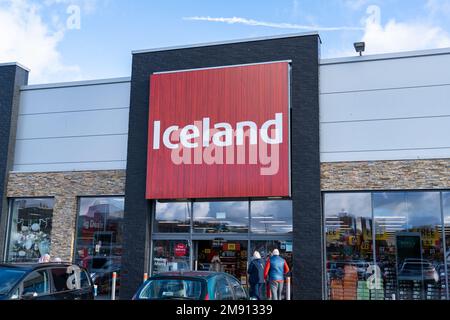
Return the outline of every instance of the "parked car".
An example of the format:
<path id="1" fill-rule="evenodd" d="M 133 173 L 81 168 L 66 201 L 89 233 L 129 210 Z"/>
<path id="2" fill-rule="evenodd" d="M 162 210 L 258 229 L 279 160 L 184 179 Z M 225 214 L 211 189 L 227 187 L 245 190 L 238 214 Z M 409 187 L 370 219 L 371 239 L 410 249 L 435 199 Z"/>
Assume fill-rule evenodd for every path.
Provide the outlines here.
<path id="1" fill-rule="evenodd" d="M 82 261 L 82 265 L 87 266 L 87 268 L 90 272 L 90 276 L 97 288 L 99 294 L 109 293 L 112 286 L 112 275 L 115 271 L 117 275 L 117 281 L 116 286 L 117 290 L 120 286 L 120 275 L 121 263 L 120 258 L 114 257 L 93 256 L 89 256 Z"/>
<path id="2" fill-rule="evenodd" d="M 0 300 L 94 300 L 94 291 L 93 284 L 86 269 L 80 267 L 69 263 L 43 263 L 39 264 L 0 264 Z"/>
<path id="3" fill-rule="evenodd" d="M 186 272 L 169 272 L 156 275 L 148 279 L 137 291 L 132 300 L 248 300 L 249 298 L 247 291 L 235 277 L 229 274 L 221 272 L 191 271 Z"/>
<path id="4" fill-rule="evenodd" d="M 399 281 L 430 281 L 439 282 L 439 275 L 435 268 L 429 261 L 416 259 L 405 259 L 399 272 L 398 277 Z"/>

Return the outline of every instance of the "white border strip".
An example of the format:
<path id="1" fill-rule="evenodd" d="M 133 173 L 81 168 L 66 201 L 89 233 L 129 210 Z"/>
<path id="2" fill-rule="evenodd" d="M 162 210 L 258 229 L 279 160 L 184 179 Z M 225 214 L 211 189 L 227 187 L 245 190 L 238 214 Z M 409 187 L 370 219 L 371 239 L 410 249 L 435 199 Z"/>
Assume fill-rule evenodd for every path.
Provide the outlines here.
<path id="1" fill-rule="evenodd" d="M 255 38 L 237 39 L 233 40 L 223 41 L 204 43 L 193 44 L 189 45 L 173 46 L 156 48 L 152 49 L 148 49 L 136 50 L 132 51 L 132 54 L 139 54 L 152 52 L 173 50 L 193 48 L 211 46 L 230 44 L 238 43 L 259 41 L 285 38 L 307 36 L 316 35 L 320 36 L 318 31 L 310 31 L 312 32 L 296 33 L 272 36 L 254 37 Z"/>
<path id="2" fill-rule="evenodd" d="M 100 85 L 107 84 L 122 83 L 131 82 L 131 77 L 120 77 L 122 78 L 100 79 L 96 80 L 78 81 L 69 82 L 55 83 L 45 84 L 29 85 L 23 86 L 19 89 L 22 91 L 32 90 L 47 89 L 59 88 L 68 87 L 76 87 L 81 86 Z"/>
<path id="3" fill-rule="evenodd" d="M 28 68 L 17 62 L 10 62 L 6 63 L 0 63 L 0 67 L 7 66 L 17 66 L 29 72 L 30 72 L 32 71 Z"/>
<path id="4" fill-rule="evenodd" d="M 282 63 L 292 63 L 292 60 L 281 60 L 279 61 L 271 61 L 255 63 L 239 64 L 232 65 L 228 65 L 209 67 L 197 68 L 180 70 L 176 70 L 157 72 L 153 73 L 154 75 L 161 74 L 166 74 L 175 73 L 186 72 L 197 71 L 206 70 L 217 69 L 230 68 L 237 67 L 250 66 L 267 64 Z"/>
<path id="5" fill-rule="evenodd" d="M 435 49 L 415 51 L 409 51 L 392 53 L 357 56 L 345 57 L 339 58 L 321 59 L 319 62 L 320 65 L 326 65 L 346 63 L 351 63 L 371 61 L 384 60 L 399 59 L 430 56 L 443 55 L 450 54 L 450 46 L 449 48 Z"/>

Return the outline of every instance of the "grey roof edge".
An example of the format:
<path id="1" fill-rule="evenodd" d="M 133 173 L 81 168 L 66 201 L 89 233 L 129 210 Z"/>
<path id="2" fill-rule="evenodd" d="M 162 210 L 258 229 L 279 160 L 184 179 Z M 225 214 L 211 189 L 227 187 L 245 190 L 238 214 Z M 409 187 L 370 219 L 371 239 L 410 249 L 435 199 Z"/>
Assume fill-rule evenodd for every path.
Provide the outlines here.
<path id="1" fill-rule="evenodd" d="M 284 34 L 271 36 L 267 36 L 248 38 L 229 40 L 222 41 L 201 43 L 185 45 L 164 47 L 148 49 L 136 50 L 132 51 L 132 55 L 152 52 L 185 49 L 211 46 L 231 44 L 247 42 L 251 42 L 268 40 L 298 37 L 317 35 L 321 43 L 322 43 L 320 36 L 318 31 L 309 31 L 311 32 L 294 33 Z"/>
<path id="2" fill-rule="evenodd" d="M 430 56 L 443 55 L 450 54 L 450 47 L 448 48 L 430 49 L 424 50 L 408 51 L 391 53 L 356 56 L 336 58 L 322 59 L 320 61 L 320 65 L 328 65 L 337 64 L 352 63 L 373 61 L 380 60 L 386 60 L 399 59 Z"/>
<path id="3" fill-rule="evenodd" d="M 48 89 L 68 87 L 74 87 L 85 86 L 96 85 L 109 84 L 120 83 L 131 82 L 131 77 L 119 77 L 117 78 L 102 79 L 90 80 L 80 81 L 64 82 L 58 83 L 42 84 L 28 85 L 22 86 L 20 90 L 24 91 L 31 90 Z"/>
<path id="4" fill-rule="evenodd" d="M 31 70 L 23 65 L 17 62 L 9 62 L 5 63 L 0 63 L 0 67 L 5 66 L 17 66 L 29 72 L 31 72 Z"/>

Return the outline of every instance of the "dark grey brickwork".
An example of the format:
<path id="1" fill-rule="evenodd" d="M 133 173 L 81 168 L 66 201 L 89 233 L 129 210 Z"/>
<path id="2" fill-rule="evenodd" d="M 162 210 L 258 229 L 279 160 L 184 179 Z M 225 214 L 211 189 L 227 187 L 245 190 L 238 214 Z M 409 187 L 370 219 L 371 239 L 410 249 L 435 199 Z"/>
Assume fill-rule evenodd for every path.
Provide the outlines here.
<path id="1" fill-rule="evenodd" d="M 320 182 L 318 65 L 320 40 L 318 35 L 292 37 L 189 48 L 133 54 L 128 146 L 128 154 L 126 184 L 124 253 L 120 297 L 124 299 L 129 299 L 141 283 L 143 274 L 149 265 L 150 225 L 150 214 L 153 203 L 145 199 L 149 91 L 149 75 L 155 72 L 252 63 L 286 60 L 292 60 L 292 197 L 294 205 L 294 250 L 293 291 L 295 299 L 322 299 L 323 295 L 322 228 Z"/>
<path id="2" fill-rule="evenodd" d="M 4 65 L 0 67 L 0 251 L 0 260 L 3 261 L 4 248 L 6 232 L 6 226 L 8 209 L 6 195 L 6 190 L 8 173 L 12 167 L 14 156 L 14 151 L 19 104 L 20 92 L 20 86 L 28 84 L 28 72 L 17 65 Z"/>

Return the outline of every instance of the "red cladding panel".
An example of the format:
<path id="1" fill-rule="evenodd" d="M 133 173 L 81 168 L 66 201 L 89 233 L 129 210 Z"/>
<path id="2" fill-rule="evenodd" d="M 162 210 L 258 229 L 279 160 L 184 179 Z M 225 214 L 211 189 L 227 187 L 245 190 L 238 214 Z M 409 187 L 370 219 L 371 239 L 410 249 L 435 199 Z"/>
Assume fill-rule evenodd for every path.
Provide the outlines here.
<path id="1" fill-rule="evenodd" d="M 146 197 L 152 199 L 216 198 L 290 196 L 289 174 L 289 83 L 288 78 L 289 66 L 287 62 L 271 63 L 157 74 L 152 75 L 150 79 L 150 109 L 148 143 L 147 182 Z M 252 121 L 257 127 L 257 145 L 251 145 L 248 135 L 244 140 L 244 144 L 239 145 L 235 136 L 237 124 L 245 121 Z M 223 133 L 215 141 L 226 141 L 226 128 L 220 125 L 215 131 L 204 135 L 207 122 L 211 128 L 220 123 L 228 123 L 233 130 L 232 146 L 221 147 L 214 144 L 213 135 Z M 197 147 L 184 148 L 179 136 L 183 128 L 188 125 L 195 125 L 198 129 L 198 133 L 192 127 L 184 132 L 194 137 L 184 141 L 190 143 L 197 143 Z M 267 123 L 269 140 L 260 138 L 264 122 Z M 282 138 L 277 140 L 277 134 L 273 132 L 276 127 L 282 132 Z M 244 161 L 238 161 L 238 153 L 242 155 L 242 149 L 245 153 Z M 245 134 L 250 135 L 250 126 L 243 126 Z M 177 126 L 179 130 L 166 131 L 170 126 Z M 165 131 L 169 141 L 163 139 Z M 206 145 L 202 142 L 205 135 Z M 179 160 L 184 155 L 185 161 Z"/>

